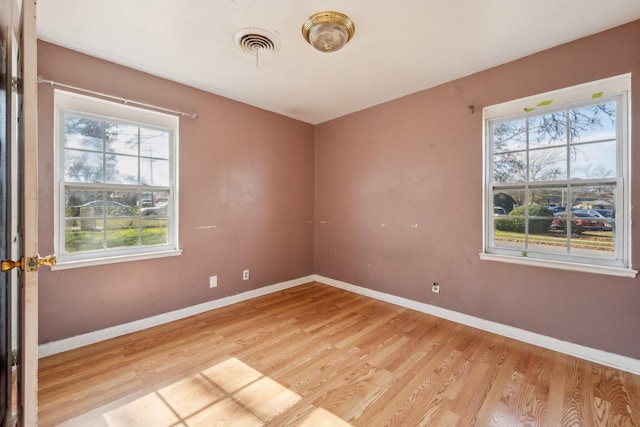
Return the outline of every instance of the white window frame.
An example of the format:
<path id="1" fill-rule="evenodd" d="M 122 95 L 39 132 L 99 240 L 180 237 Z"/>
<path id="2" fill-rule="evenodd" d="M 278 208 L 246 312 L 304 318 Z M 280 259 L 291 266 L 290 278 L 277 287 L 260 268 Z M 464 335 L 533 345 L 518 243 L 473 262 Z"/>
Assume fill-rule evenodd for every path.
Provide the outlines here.
<path id="1" fill-rule="evenodd" d="M 76 93 L 55 89 L 54 94 L 54 236 L 54 246 L 58 263 L 51 270 L 57 270 L 115 263 L 181 255 L 182 251 L 179 247 L 178 232 L 178 187 L 178 152 L 179 118 L 176 116 L 122 104 Z M 170 159 L 170 198 L 168 217 L 168 243 L 164 245 L 150 246 L 105 251 L 64 254 L 65 225 L 64 136 L 63 112 L 75 112 L 85 115 L 94 115 L 98 117 L 136 125 L 164 128 L 169 130 L 172 135 Z"/>
<path id="2" fill-rule="evenodd" d="M 480 259 L 534 266 L 627 277 L 636 277 L 637 271 L 631 268 L 631 155 L 630 151 L 631 131 L 630 125 L 631 109 L 631 74 L 625 74 L 614 77 L 490 106 L 483 109 L 483 249 L 480 255 Z M 617 177 L 611 180 L 616 182 L 616 222 L 618 226 L 615 260 L 598 263 L 588 262 L 584 257 L 567 255 L 558 260 L 553 253 L 539 253 L 533 256 L 526 252 L 493 247 L 493 202 L 491 188 L 493 176 L 493 147 L 490 138 L 490 123 L 497 121 L 521 118 L 534 108 L 538 112 L 544 112 L 544 108 L 572 107 L 591 100 L 596 96 L 616 97 L 620 99 L 618 119 L 617 123 L 619 139 L 616 151 L 619 173 Z M 544 184 L 552 185 L 555 181 L 548 181 Z"/>

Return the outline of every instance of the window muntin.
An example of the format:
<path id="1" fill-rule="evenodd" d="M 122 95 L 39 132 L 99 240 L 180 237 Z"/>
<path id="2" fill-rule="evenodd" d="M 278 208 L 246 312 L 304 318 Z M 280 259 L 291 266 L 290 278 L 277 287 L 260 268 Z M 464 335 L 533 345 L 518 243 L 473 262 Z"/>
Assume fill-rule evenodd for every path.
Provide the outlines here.
<path id="1" fill-rule="evenodd" d="M 56 90 L 56 165 L 57 187 L 56 250 L 60 263 L 88 260 L 121 259 L 126 260 L 127 256 L 177 251 L 177 161 L 177 136 L 178 118 L 171 116 Z"/>
<path id="2" fill-rule="evenodd" d="M 536 259 L 624 268 L 630 268 L 630 240 L 628 187 L 627 96 L 630 80 L 627 75 L 617 78 L 491 107 L 485 108 L 485 254 L 496 254 L 531 259 Z M 596 209 L 611 211 L 611 218 L 584 217 L 578 211 Z M 507 213 L 491 214 L 498 207 Z M 562 102 L 542 101 L 559 98 Z"/>

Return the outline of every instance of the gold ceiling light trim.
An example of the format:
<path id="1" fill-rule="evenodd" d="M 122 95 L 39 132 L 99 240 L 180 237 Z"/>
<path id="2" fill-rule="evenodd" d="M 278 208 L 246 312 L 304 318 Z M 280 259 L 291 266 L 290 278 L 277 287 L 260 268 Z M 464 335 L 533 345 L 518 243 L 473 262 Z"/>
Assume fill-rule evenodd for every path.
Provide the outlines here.
<path id="1" fill-rule="evenodd" d="M 334 52 L 342 48 L 353 37 L 355 30 L 355 25 L 347 15 L 333 11 L 323 11 L 311 15 L 304 23 L 302 27 L 302 34 L 306 41 L 311 44 L 314 48 L 322 52 Z"/>

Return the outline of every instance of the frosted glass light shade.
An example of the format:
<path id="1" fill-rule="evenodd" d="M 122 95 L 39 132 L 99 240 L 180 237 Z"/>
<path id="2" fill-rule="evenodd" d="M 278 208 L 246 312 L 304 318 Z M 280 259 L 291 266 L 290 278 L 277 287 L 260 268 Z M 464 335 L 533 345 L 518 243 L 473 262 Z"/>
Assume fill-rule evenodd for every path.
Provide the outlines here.
<path id="1" fill-rule="evenodd" d="M 316 49 L 322 52 L 334 52 L 342 48 L 352 37 L 355 31 L 355 27 L 352 21 L 345 15 L 339 12 L 327 11 L 316 13 L 307 19 L 302 27 L 302 33 L 304 38 Z"/>

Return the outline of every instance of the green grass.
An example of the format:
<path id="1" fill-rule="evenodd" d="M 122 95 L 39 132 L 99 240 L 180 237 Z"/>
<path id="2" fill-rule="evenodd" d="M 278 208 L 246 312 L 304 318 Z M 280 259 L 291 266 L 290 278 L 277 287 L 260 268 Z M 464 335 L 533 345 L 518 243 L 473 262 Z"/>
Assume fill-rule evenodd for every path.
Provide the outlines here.
<path id="1" fill-rule="evenodd" d="M 67 230 L 65 234 L 65 249 L 67 253 L 81 252 L 99 250 L 103 249 L 103 241 L 104 235 L 102 229 L 90 230 L 74 229 L 76 230 Z M 107 248 L 130 247 L 137 247 L 139 243 L 139 232 L 138 228 L 122 228 L 118 229 L 108 229 L 106 232 L 106 240 Z M 154 227 L 146 227 L 141 229 L 140 240 L 143 246 L 162 244 L 167 243 L 167 226 L 156 226 Z"/>
<path id="2" fill-rule="evenodd" d="M 571 236 L 571 246 L 588 249 L 610 251 L 614 251 L 614 243 L 611 231 L 590 231 L 577 235 Z M 528 238 L 529 244 L 537 244 L 557 246 L 567 246 L 567 237 L 564 231 L 550 231 L 543 234 L 530 234 Z M 524 233 L 501 231 L 494 231 L 494 239 L 497 241 L 519 242 L 524 243 Z"/>

